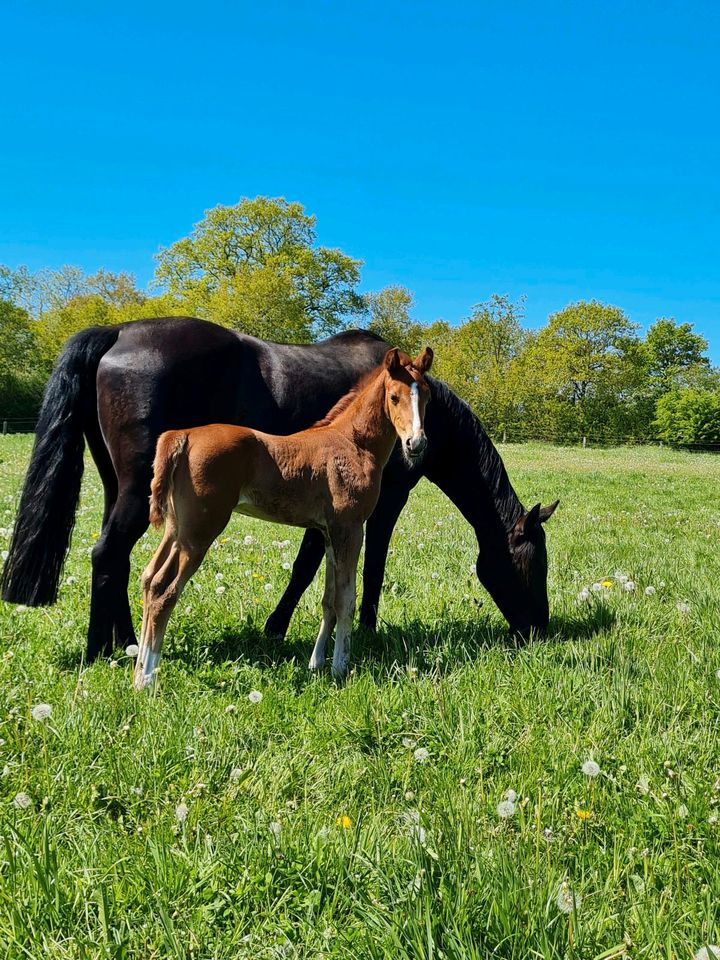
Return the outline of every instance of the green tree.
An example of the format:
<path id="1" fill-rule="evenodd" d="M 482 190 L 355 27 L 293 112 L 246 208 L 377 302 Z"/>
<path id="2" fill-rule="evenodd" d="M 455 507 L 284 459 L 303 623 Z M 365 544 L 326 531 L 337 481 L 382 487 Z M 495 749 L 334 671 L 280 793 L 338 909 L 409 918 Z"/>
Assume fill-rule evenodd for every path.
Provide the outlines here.
<path id="1" fill-rule="evenodd" d="M 3 419 L 32 418 L 38 410 L 44 380 L 42 375 L 38 348 L 35 336 L 34 323 L 26 310 L 5 299 L 0 299 L 0 414 Z"/>
<path id="2" fill-rule="evenodd" d="M 360 262 L 335 249 L 315 246 L 315 218 L 306 214 L 301 204 L 257 196 L 254 200 L 245 198 L 233 206 L 218 206 L 208 211 L 191 233 L 158 253 L 154 282 L 174 297 L 185 302 L 199 315 L 222 321 L 251 333 L 271 336 L 276 339 L 310 339 L 315 335 L 324 335 L 340 329 L 347 315 L 363 311 L 365 302 L 355 289 L 359 279 Z M 254 308 L 251 316 L 247 306 L 250 302 Z"/>
<path id="3" fill-rule="evenodd" d="M 413 303 L 413 294 L 406 288 L 399 285 L 391 285 L 375 293 L 368 294 L 366 298 L 370 316 L 367 328 L 385 339 L 389 344 L 399 347 L 411 356 L 415 356 L 423 346 L 424 328 L 420 323 L 412 320 L 410 313 Z"/>
<path id="4" fill-rule="evenodd" d="M 476 305 L 470 318 L 457 328 L 449 328 L 450 335 L 442 346 L 436 349 L 439 357 L 438 372 L 454 390 L 470 403 L 490 433 L 497 435 L 507 428 L 513 420 L 516 399 L 509 371 L 522 346 L 525 336 L 521 323 L 523 300 L 513 303 L 508 297 L 495 294 L 488 301 Z M 435 347 L 435 342 L 428 331 L 428 342 Z"/>
<path id="5" fill-rule="evenodd" d="M 693 332 L 691 323 L 678 324 L 673 318 L 660 318 L 648 329 L 645 339 L 645 345 L 651 389 L 657 393 L 665 392 L 694 373 L 706 371 L 709 367 L 709 361 L 706 355 L 708 344 L 707 339 Z"/>
<path id="6" fill-rule="evenodd" d="M 549 318 L 548 324 L 528 341 L 521 360 L 512 371 L 520 393 L 523 416 L 530 430 L 552 437 L 583 434 L 604 438 L 630 434 L 641 435 L 649 428 L 647 413 L 638 400 L 646 376 L 645 361 L 636 327 L 621 309 L 595 301 L 581 301 L 569 305 Z"/>

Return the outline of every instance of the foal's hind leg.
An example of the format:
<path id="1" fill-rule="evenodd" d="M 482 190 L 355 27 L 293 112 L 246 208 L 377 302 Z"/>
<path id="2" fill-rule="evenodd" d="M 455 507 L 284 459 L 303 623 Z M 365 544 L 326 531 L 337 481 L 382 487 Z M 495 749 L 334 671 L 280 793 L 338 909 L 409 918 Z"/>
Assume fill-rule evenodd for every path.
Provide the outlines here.
<path id="1" fill-rule="evenodd" d="M 348 652 L 355 610 L 356 588 L 356 571 L 363 538 L 363 528 L 361 523 L 355 526 L 347 526 L 335 531 L 331 535 L 335 558 L 335 600 L 334 604 L 337 624 L 332 666 L 332 673 L 335 678 L 342 679 L 347 673 L 349 656 Z"/>
<path id="2" fill-rule="evenodd" d="M 173 536 L 166 538 L 143 576 L 144 586 L 144 605 L 140 652 L 137 660 L 134 677 L 134 684 L 137 690 L 152 684 L 159 662 L 163 639 L 170 616 L 186 584 L 200 565 L 212 541 L 200 549 L 179 543 Z M 151 569 L 156 559 L 160 562 L 159 568 Z"/>
<path id="3" fill-rule="evenodd" d="M 327 642 L 331 635 L 336 623 L 335 608 L 335 562 L 332 545 L 328 541 L 326 549 L 325 585 L 322 603 L 323 616 L 320 630 L 315 643 L 309 664 L 309 670 L 315 670 L 321 669 L 325 662 Z"/>

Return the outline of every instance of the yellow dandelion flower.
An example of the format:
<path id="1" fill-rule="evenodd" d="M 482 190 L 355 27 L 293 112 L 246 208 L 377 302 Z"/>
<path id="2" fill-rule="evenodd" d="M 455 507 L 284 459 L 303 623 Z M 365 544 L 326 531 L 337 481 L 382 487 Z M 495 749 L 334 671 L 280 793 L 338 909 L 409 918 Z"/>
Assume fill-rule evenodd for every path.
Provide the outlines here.
<path id="1" fill-rule="evenodd" d="M 588 820 L 592 818 L 592 812 L 588 810 L 582 809 L 577 809 L 576 812 L 577 817 L 582 820 Z"/>
<path id="2" fill-rule="evenodd" d="M 352 825 L 352 822 L 349 816 L 345 815 L 342 815 L 337 817 L 337 825 L 344 829 L 350 829 Z"/>
<path id="3" fill-rule="evenodd" d="M 610 589 L 613 585 L 613 581 L 610 579 L 605 579 L 601 581 L 601 586 L 606 589 Z"/>

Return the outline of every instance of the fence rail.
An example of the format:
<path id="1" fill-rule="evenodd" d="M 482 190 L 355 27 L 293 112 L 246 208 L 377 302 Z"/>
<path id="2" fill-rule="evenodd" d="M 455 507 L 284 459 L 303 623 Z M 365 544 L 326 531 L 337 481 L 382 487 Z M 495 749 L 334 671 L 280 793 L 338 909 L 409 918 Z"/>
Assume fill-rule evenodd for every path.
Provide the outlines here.
<path id="1" fill-rule="evenodd" d="M 670 444 L 658 438 L 611 434 L 594 435 L 566 434 L 555 434 L 531 432 L 526 433 L 520 430 L 506 430 L 500 435 L 492 436 L 493 441 L 498 444 L 520 444 L 532 442 L 546 443 L 561 446 L 579 446 L 583 448 L 621 446 L 668 446 L 673 448 L 701 452 L 720 452 L 720 443 L 680 443 Z M 33 433 L 37 424 L 37 418 L 3 418 L 0 414 L 0 431 L 3 435 L 14 434 Z"/>

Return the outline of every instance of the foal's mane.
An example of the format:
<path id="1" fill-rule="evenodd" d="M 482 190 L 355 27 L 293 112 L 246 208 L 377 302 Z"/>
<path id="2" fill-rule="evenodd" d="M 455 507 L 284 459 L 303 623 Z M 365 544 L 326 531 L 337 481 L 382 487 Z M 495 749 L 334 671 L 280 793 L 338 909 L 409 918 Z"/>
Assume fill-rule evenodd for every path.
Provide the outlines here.
<path id="1" fill-rule="evenodd" d="M 383 368 L 383 363 L 363 374 L 353 387 L 344 395 L 340 398 L 324 417 L 312 424 L 311 429 L 329 426 L 345 411 L 374 379 L 379 376 Z"/>

